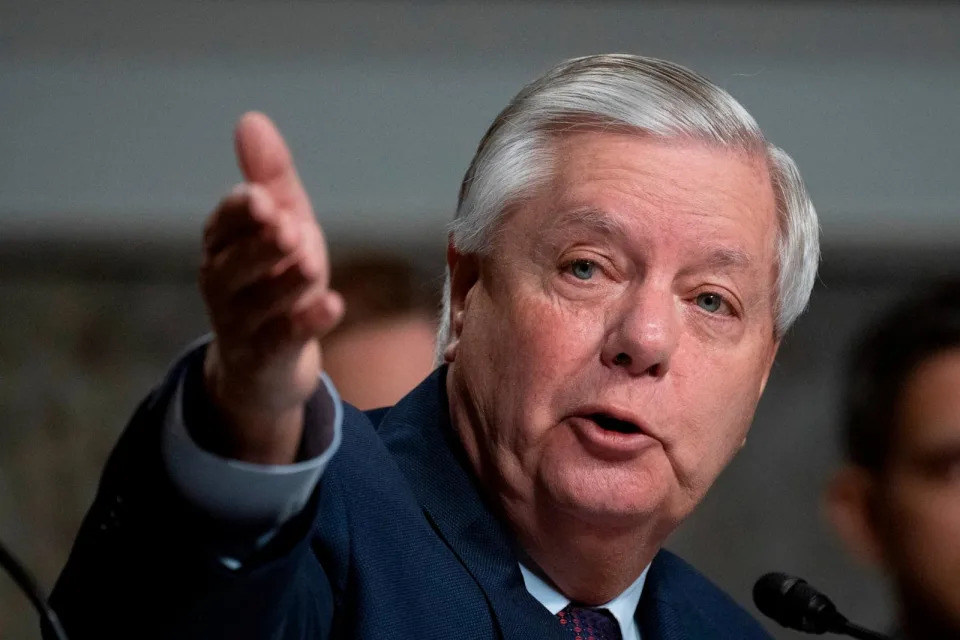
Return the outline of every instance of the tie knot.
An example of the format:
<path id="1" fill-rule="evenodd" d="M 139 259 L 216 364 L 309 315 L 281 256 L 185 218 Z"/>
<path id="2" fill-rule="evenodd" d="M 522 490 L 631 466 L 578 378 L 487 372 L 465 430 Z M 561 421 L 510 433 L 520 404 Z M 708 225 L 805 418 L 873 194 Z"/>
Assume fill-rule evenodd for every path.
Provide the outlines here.
<path id="1" fill-rule="evenodd" d="M 609 610 L 584 607 L 577 606 L 571 603 L 557 614 L 560 623 L 567 632 L 569 638 L 576 640 L 622 640 L 619 624 Z"/>

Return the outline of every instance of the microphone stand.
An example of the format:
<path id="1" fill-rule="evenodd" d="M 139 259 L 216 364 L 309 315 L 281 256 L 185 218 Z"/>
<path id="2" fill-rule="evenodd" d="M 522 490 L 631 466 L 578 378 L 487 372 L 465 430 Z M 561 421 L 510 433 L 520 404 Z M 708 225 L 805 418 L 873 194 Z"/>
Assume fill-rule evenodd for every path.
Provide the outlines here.
<path id="1" fill-rule="evenodd" d="M 845 620 L 832 632 L 845 635 L 862 640 L 889 640 L 888 636 L 871 630 L 846 620 Z"/>

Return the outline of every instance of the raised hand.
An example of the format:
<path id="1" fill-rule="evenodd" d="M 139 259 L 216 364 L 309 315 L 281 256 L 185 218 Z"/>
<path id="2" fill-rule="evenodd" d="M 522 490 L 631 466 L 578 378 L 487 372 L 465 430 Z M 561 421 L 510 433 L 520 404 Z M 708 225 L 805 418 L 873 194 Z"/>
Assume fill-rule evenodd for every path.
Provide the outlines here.
<path id="1" fill-rule="evenodd" d="M 224 433 L 206 434 L 221 455 L 252 462 L 282 464 L 294 461 L 301 437 L 304 404 L 317 385 L 322 363 L 319 339 L 337 325 L 344 311 L 343 299 L 329 288 L 329 261 L 324 238 L 285 142 L 271 120 L 261 113 L 248 113 L 240 118 L 235 131 L 236 155 L 245 180 L 226 196 L 209 218 L 204 233 L 204 258 L 200 276 L 200 286 L 215 335 L 205 361 L 205 387 L 222 415 Z"/>

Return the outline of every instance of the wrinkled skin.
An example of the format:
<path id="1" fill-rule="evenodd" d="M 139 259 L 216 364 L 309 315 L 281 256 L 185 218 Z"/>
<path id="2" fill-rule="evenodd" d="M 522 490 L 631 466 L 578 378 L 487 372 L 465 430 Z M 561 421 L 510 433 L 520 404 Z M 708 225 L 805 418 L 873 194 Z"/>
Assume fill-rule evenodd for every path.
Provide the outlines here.
<path id="1" fill-rule="evenodd" d="M 544 188 L 508 212 L 486 257 L 447 252 L 452 274 L 452 338 L 445 351 L 452 416 L 480 480 L 497 502 L 532 560 L 568 596 L 587 602 L 603 602 L 633 582 L 670 532 L 689 514 L 743 443 L 779 343 L 774 329 L 777 225 L 771 181 L 764 160 L 694 142 L 657 140 L 625 132 L 585 131 L 558 136 L 556 174 Z M 588 417 L 599 412 L 631 423 L 630 434 L 610 432 Z"/>

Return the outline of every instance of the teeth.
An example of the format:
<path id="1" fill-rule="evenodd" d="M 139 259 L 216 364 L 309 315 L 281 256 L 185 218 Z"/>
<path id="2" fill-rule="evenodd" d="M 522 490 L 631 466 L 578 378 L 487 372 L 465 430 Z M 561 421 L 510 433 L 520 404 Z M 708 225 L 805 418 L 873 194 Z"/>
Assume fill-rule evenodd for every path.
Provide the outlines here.
<path id="1" fill-rule="evenodd" d="M 604 429 L 620 433 L 631 434 L 638 433 L 639 429 L 631 422 L 621 420 L 605 414 L 594 414 L 589 416 Z"/>

